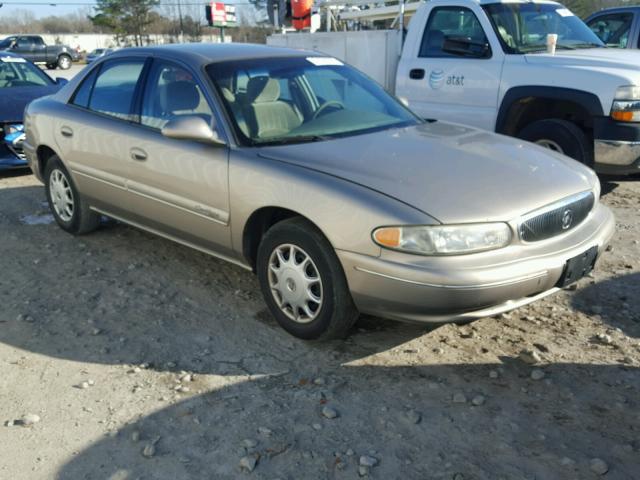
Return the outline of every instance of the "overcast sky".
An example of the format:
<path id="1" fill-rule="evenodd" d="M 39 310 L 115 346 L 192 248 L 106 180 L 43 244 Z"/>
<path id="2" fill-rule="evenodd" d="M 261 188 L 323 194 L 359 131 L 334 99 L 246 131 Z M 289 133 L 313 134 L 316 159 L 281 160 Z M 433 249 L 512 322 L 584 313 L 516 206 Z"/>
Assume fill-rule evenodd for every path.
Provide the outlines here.
<path id="1" fill-rule="evenodd" d="M 51 0 L 51 2 L 58 6 L 53 6 L 49 3 L 42 5 L 27 5 L 30 3 L 46 3 L 41 0 L 29 0 L 21 1 L 17 0 L 5 2 L 0 1 L 0 3 L 4 4 L 2 8 L 0 8 L 0 16 L 4 17 L 8 17 L 18 9 L 23 10 L 29 10 L 38 16 L 57 15 L 62 15 L 76 11 L 81 8 L 85 9 L 88 7 L 77 5 L 80 4 L 87 4 L 94 3 L 89 0 Z"/>

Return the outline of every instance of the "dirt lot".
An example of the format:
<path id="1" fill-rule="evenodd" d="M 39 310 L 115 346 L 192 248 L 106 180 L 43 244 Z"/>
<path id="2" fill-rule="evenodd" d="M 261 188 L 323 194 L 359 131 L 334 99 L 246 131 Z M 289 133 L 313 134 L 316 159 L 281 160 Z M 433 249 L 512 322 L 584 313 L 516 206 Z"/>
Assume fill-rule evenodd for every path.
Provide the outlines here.
<path id="1" fill-rule="evenodd" d="M 267 313 L 254 277 L 238 268 L 114 222 L 88 237 L 75 238 L 64 233 L 46 215 L 43 188 L 31 175 L 0 175 L 0 479 L 277 479 L 354 479 L 360 476 L 383 479 L 543 479 L 640 479 L 640 179 L 610 179 L 603 184 L 603 201 L 615 210 L 618 225 L 611 252 L 605 252 L 593 277 L 582 280 L 576 291 L 567 291 L 499 318 L 488 318 L 467 326 L 424 327 L 363 317 L 349 340 L 314 345 L 293 339 L 278 328 Z M 524 350 L 534 351 L 539 363 L 531 366 L 520 354 Z"/>

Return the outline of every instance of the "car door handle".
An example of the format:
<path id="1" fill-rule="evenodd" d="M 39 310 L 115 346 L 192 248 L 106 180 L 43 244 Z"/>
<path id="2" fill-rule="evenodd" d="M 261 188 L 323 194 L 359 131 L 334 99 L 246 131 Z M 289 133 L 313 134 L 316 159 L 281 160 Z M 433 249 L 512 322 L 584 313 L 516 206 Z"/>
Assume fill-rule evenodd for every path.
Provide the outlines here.
<path id="1" fill-rule="evenodd" d="M 409 77 L 412 79 L 419 80 L 424 78 L 425 74 L 425 70 L 423 69 L 411 69 L 409 73 Z"/>
<path id="2" fill-rule="evenodd" d="M 140 161 L 145 161 L 147 158 L 147 153 L 142 150 L 138 148 L 132 148 L 130 152 L 131 153 L 131 157 L 133 160 Z"/>
<path id="3" fill-rule="evenodd" d="M 68 137 L 69 138 L 73 136 L 73 130 L 70 128 L 65 126 L 61 128 L 60 132 L 64 137 Z"/>

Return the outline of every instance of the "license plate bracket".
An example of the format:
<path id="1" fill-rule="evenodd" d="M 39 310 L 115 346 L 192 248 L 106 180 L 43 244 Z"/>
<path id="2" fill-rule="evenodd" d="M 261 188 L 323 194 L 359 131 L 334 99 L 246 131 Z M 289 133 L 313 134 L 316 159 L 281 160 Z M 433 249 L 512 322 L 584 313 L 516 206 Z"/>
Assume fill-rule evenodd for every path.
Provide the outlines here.
<path id="1" fill-rule="evenodd" d="M 598 247 L 594 246 L 581 254 L 568 260 L 565 265 L 564 271 L 558 283 L 558 287 L 563 288 L 573 283 L 587 275 L 593 270 L 598 254 Z"/>

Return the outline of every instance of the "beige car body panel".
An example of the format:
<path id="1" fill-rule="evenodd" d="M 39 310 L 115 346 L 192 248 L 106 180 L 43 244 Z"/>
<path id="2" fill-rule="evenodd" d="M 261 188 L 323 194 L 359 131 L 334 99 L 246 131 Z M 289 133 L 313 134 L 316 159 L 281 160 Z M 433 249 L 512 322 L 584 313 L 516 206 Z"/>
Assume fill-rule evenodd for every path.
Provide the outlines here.
<path id="1" fill-rule="evenodd" d="M 56 95 L 32 103 L 25 117 L 26 133 L 25 152 L 35 174 L 41 179 L 42 151 L 57 153 L 93 209 L 248 268 L 255 267 L 244 251 L 246 222 L 266 208 L 285 209 L 307 218 L 323 232 L 338 254 L 355 302 L 361 312 L 402 320 L 439 321 L 476 318 L 506 311 L 554 292 L 567 260 L 594 246 L 604 249 L 614 231 L 612 212 L 597 202 L 588 217 L 577 227 L 560 236 L 529 244 L 520 241 L 516 232 L 522 215 L 582 191 L 599 192 L 599 180 L 591 170 L 566 157 L 512 139 L 466 127 L 439 122 L 308 144 L 254 148 L 238 146 L 212 85 L 207 82 L 202 68 L 213 61 L 237 58 L 305 55 L 299 51 L 253 46 L 185 45 L 123 51 L 109 56 L 107 60 L 138 55 L 178 59 L 199 75 L 215 116 L 217 133 L 226 146 L 165 138 L 157 131 L 122 120 L 109 118 L 66 104 L 79 83 L 82 72 Z M 515 238 L 509 247 L 482 253 L 444 257 L 412 255 L 379 248 L 370 238 L 374 229 L 387 225 L 427 225 L 501 220 L 510 224 Z M 61 132 L 66 129 L 73 130 L 71 138 Z M 133 158 L 142 152 L 145 160 Z"/>

